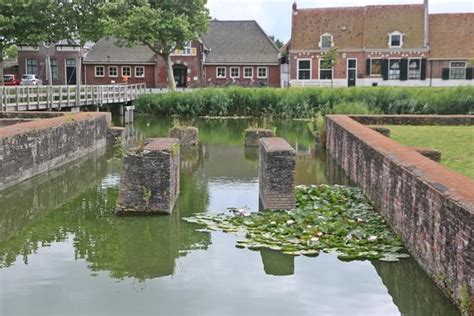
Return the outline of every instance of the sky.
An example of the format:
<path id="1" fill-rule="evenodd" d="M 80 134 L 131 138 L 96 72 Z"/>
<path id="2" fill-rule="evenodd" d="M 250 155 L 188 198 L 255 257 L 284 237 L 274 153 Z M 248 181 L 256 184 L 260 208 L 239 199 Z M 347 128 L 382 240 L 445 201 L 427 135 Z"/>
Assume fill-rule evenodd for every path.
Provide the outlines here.
<path id="1" fill-rule="evenodd" d="M 293 0 L 208 0 L 208 5 L 212 18 L 216 18 L 220 20 L 256 20 L 267 33 L 269 35 L 273 35 L 285 42 L 290 38 L 291 14 L 291 9 Z M 297 0 L 298 8 L 325 7 L 355 6 L 381 4 L 422 4 L 424 0 L 327 0 Z M 429 0 L 430 13 L 443 13 L 474 12 L 474 0 Z"/>

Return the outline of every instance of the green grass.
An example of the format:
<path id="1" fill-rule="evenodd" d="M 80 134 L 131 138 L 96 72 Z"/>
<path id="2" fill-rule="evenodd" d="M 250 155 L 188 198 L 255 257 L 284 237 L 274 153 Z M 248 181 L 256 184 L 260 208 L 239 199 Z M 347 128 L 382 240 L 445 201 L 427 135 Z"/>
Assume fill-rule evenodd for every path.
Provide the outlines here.
<path id="1" fill-rule="evenodd" d="M 452 170 L 474 179 L 474 126 L 399 126 L 392 125 L 387 127 L 391 130 L 391 138 L 405 145 L 421 147 L 427 147 L 435 149 L 442 153 L 442 159 L 441 164 Z"/>

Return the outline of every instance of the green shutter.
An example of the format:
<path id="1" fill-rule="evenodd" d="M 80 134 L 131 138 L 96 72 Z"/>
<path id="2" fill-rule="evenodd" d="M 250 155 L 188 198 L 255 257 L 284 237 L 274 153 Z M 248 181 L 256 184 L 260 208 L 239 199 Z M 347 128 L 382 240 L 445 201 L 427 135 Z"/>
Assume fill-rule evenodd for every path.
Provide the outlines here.
<path id="1" fill-rule="evenodd" d="M 420 79 L 422 80 L 426 80 L 427 63 L 427 59 L 425 58 L 421 60 L 421 75 Z"/>
<path id="2" fill-rule="evenodd" d="M 442 71 L 442 79 L 445 80 L 449 80 L 449 68 L 443 68 Z"/>
<path id="3" fill-rule="evenodd" d="M 388 70 L 389 64 L 388 59 L 382 59 L 381 64 L 381 68 L 382 76 L 383 80 L 388 80 Z"/>
<path id="4" fill-rule="evenodd" d="M 474 68 L 467 68 L 466 71 L 466 79 L 468 80 L 472 80 L 473 78 L 473 74 Z"/>
<path id="5" fill-rule="evenodd" d="M 402 81 L 406 81 L 408 78 L 408 60 L 405 58 L 400 60 L 400 80 Z"/>
<path id="6" fill-rule="evenodd" d="M 367 59 L 366 62 L 366 75 L 369 76 L 370 76 L 371 72 L 371 59 Z"/>

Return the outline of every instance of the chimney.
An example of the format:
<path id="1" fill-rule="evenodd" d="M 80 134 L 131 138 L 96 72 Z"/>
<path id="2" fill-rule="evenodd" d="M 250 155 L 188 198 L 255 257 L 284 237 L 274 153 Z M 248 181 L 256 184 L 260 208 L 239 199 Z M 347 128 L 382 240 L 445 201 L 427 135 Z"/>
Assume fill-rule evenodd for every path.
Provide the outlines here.
<path id="1" fill-rule="evenodd" d="M 424 0 L 424 46 L 427 47 L 429 46 L 429 0 Z"/>
<path id="2" fill-rule="evenodd" d="M 297 5 L 296 1 L 295 1 L 292 6 L 293 11 L 297 11 Z"/>

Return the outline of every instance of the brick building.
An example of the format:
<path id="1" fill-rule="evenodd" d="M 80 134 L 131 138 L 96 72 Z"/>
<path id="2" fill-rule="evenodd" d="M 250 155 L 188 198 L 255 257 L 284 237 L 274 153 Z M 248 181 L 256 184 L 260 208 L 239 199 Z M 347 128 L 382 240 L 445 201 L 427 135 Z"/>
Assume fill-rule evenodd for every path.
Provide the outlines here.
<path id="1" fill-rule="evenodd" d="M 470 61 L 474 60 L 474 14 L 429 14 L 428 1 L 424 0 L 424 4 L 414 5 L 375 5 L 356 7 L 298 9 L 297 4 L 293 3 L 292 18 L 292 36 L 287 47 L 290 69 L 290 85 L 295 86 L 320 86 L 329 85 L 332 77 L 335 86 L 369 86 L 374 85 L 413 86 L 474 84 L 472 80 L 472 67 Z M 333 46 L 338 48 L 339 64 L 333 69 L 324 69 L 322 62 L 324 53 Z"/>
<path id="2" fill-rule="evenodd" d="M 214 20 L 210 22 L 208 33 L 200 39 L 190 42 L 185 48 L 176 50 L 172 57 L 174 75 L 178 87 L 196 87 L 206 85 L 223 85 L 236 84 L 249 86 L 265 85 L 280 86 L 279 50 L 255 21 L 220 21 Z M 154 54 L 146 45 L 135 45 L 131 47 L 119 46 L 115 38 L 106 38 L 99 41 L 87 54 L 84 59 L 84 83 L 93 84 L 123 83 L 126 76 L 129 83 L 145 83 L 148 88 L 167 87 L 167 71 L 165 61 L 159 56 Z"/>
<path id="3" fill-rule="evenodd" d="M 77 80 L 76 71 L 77 69 L 76 65 L 80 62 L 82 58 L 89 50 L 94 43 L 88 43 L 83 47 L 76 41 L 63 40 L 56 43 L 44 43 L 34 47 L 30 46 L 18 46 L 18 69 L 19 75 L 26 74 L 36 74 L 46 85 L 49 81 L 47 67 L 47 56 L 50 56 L 51 66 L 51 70 L 52 84 L 57 85 L 75 85 Z"/>

